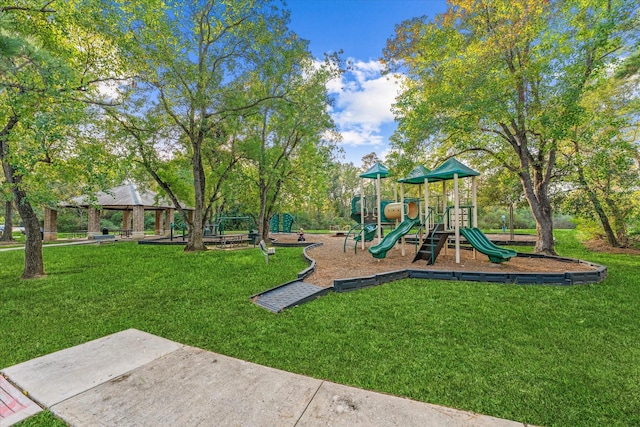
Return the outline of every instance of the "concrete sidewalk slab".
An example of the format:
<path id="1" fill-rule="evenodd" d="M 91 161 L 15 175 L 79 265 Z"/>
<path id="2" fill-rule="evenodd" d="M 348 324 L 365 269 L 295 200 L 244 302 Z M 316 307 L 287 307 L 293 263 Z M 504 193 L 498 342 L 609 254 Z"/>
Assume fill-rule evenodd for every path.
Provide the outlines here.
<path id="1" fill-rule="evenodd" d="M 124 331 L 31 360 L 2 370 L 1 372 L 20 388 L 28 391 L 31 398 L 45 406 L 49 407 L 150 362 L 181 347 L 180 344 L 134 329 Z"/>
<path id="2" fill-rule="evenodd" d="M 7 427 L 17 423 L 43 410 L 6 380 L 4 377 L 0 376 L 0 427 Z"/>
<path id="3" fill-rule="evenodd" d="M 74 426 L 147 426 L 205 425 L 273 426 L 413 426 L 475 426 L 522 427 L 523 424 L 336 384 L 255 364 L 180 344 L 136 330 L 127 330 L 122 332 L 5 369 L 5 375 L 45 405 L 56 415 Z"/>
<path id="4" fill-rule="evenodd" d="M 450 427 L 463 426 L 486 427 L 507 427 L 522 426 L 524 424 L 492 417 L 411 400 L 404 398 L 355 388 L 328 382 L 324 382 L 303 416 L 296 425 L 302 427 L 330 426 L 334 427 L 367 426 L 427 426 Z"/>
<path id="5" fill-rule="evenodd" d="M 103 425 L 107 426 L 126 425 L 169 426 L 212 425 L 293 426 L 311 401 L 322 381 L 249 363 L 191 347 L 185 347 L 158 360 L 51 408 L 54 413 L 74 425 L 79 426 Z"/>

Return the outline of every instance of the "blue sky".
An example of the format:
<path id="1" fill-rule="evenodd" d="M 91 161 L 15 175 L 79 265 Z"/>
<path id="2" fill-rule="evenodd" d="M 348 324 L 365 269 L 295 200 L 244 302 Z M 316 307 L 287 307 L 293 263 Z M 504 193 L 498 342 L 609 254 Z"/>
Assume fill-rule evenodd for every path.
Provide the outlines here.
<path id="1" fill-rule="evenodd" d="M 330 83 L 329 89 L 336 102 L 331 113 L 343 137 L 341 145 L 345 152 L 345 160 L 360 166 L 362 156 L 374 151 L 383 159 L 389 149 L 388 139 L 396 127 L 390 108 L 398 89 L 393 82 L 380 74 L 381 67 L 378 61 L 386 44 L 386 40 L 393 35 L 395 25 L 409 18 L 425 15 L 432 18 L 446 9 L 446 0 L 287 0 L 287 7 L 291 12 L 290 28 L 303 38 L 309 40 L 313 55 L 317 58 L 322 58 L 325 52 L 343 51 L 342 58 L 351 62 L 353 70 L 344 75 L 342 81 Z"/>

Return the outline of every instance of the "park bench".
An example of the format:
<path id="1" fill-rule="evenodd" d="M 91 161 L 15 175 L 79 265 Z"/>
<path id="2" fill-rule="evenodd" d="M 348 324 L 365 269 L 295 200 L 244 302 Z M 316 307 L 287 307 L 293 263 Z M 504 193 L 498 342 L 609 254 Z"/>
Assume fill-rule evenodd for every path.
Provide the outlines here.
<path id="1" fill-rule="evenodd" d="M 275 254 L 275 248 L 272 247 L 268 248 L 267 247 L 263 239 L 259 242 L 259 246 L 260 250 L 265 257 L 266 262 L 268 265 L 269 258 L 270 256 Z"/>
<path id="2" fill-rule="evenodd" d="M 93 236 L 93 240 L 97 241 L 100 244 L 107 243 L 111 243 L 115 242 L 115 235 L 103 234 L 101 235 L 97 235 Z"/>

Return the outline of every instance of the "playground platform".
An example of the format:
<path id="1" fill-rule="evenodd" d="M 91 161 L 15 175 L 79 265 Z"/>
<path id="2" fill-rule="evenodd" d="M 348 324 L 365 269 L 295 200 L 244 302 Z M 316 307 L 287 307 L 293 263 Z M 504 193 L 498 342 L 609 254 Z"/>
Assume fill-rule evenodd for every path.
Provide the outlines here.
<path id="1" fill-rule="evenodd" d="M 134 329 L 130 329 L 0 370 L 8 380 L 0 382 L 0 386 L 12 389 L 11 396 L 19 396 L 26 409 L 14 411 L 8 417 L 5 409 L 15 401 L 0 393 L 0 426 L 9 427 L 40 409 L 35 402 L 72 426 L 176 426 L 199 425 L 286 426 L 395 426 L 490 427 L 525 427 L 521 423 L 342 385 L 248 362 L 175 342 Z"/>

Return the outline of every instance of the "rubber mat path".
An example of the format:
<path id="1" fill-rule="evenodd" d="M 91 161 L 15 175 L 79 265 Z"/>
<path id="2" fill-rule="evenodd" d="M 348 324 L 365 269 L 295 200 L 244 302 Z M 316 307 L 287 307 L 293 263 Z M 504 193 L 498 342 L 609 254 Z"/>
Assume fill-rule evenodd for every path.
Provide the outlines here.
<path id="1" fill-rule="evenodd" d="M 266 309 L 276 313 L 288 308 L 298 305 L 325 294 L 331 290 L 331 288 L 325 288 L 301 281 L 293 281 L 263 292 L 252 297 L 254 303 Z"/>

